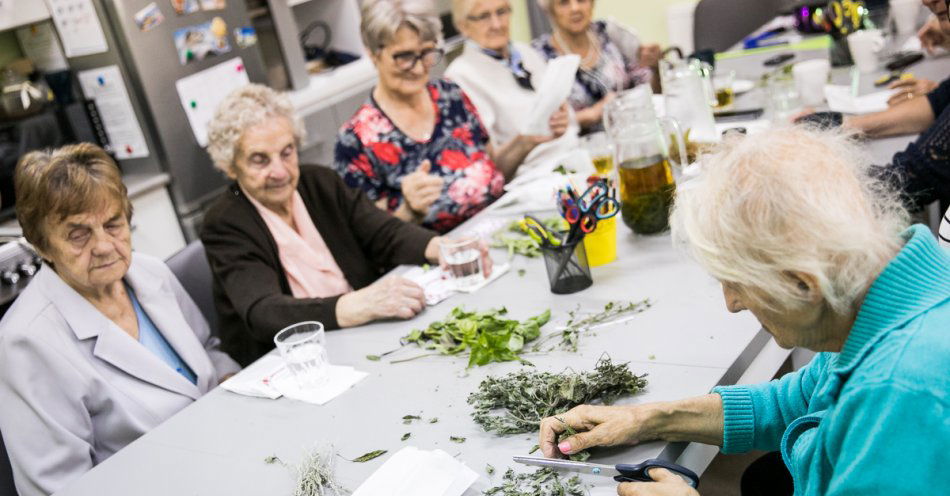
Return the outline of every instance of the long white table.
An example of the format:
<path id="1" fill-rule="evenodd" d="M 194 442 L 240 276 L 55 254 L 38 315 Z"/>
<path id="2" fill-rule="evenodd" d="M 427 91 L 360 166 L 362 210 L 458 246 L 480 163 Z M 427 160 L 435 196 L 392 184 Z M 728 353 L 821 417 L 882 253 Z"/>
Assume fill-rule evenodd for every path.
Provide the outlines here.
<path id="1" fill-rule="evenodd" d="M 289 463 L 297 463 L 308 449 L 332 444 L 340 455 L 349 459 L 379 448 L 391 453 L 364 464 L 338 460 L 338 479 L 353 490 L 395 451 L 407 445 L 445 450 L 484 476 L 475 487 L 491 484 L 484 469 L 487 463 L 495 466 L 494 482 L 509 467 L 527 471 L 511 462 L 511 455 L 525 454 L 537 441 L 535 433 L 501 437 L 485 433 L 471 420 L 466 398 L 486 375 L 504 374 L 521 368 L 517 363 L 493 364 L 466 370 L 464 358 L 429 357 L 402 364 L 369 361 L 364 357 L 397 347 L 400 337 L 446 315 L 456 305 L 482 310 L 505 305 L 513 318 L 523 319 L 551 308 L 555 320 L 543 330 L 548 333 L 575 306 L 596 311 L 610 300 L 653 300 L 654 307 L 624 323 L 604 327 L 582 339 L 578 353 L 560 351 L 526 356 L 540 371 L 589 370 L 605 352 L 616 361 L 628 362 L 636 373 L 649 373 L 649 385 L 644 393 L 620 400 L 622 404 L 668 400 L 706 393 L 715 385 L 768 380 L 789 354 L 778 348 L 749 313 L 728 314 L 717 282 L 672 248 L 669 235 L 636 237 L 622 223 L 618 227 L 618 261 L 593 270 L 594 286 L 573 295 L 559 296 L 550 292 L 542 259 L 514 258 L 511 272 L 474 295 L 458 295 L 426 311 L 411 321 L 379 323 L 327 333 L 331 360 L 369 372 L 371 376 L 325 406 L 315 406 L 287 399 L 269 400 L 244 397 L 217 388 L 82 477 L 59 494 L 71 496 L 116 494 L 157 495 L 232 495 L 291 494 L 294 482 L 291 473 L 281 465 L 264 463 L 272 454 Z M 595 451 L 592 461 L 608 463 L 662 456 L 702 472 L 716 450 L 704 445 L 656 442 L 634 447 Z M 905 137 L 871 142 L 872 154 L 885 159 L 911 139 Z M 913 69 L 919 75 L 941 80 L 947 62 L 929 60 Z M 613 494 L 615 484 L 607 478 L 592 479 L 595 494 Z M 738 68 L 761 71 L 761 63 L 754 57 L 731 60 Z M 401 419 L 406 414 L 420 415 L 424 419 L 406 426 Z M 395 357 L 410 357 L 420 351 L 409 347 Z M 449 442 L 450 435 L 466 437 L 464 444 Z M 408 441 L 399 440 L 405 432 L 413 433 Z M 426 423 L 430 417 L 439 417 L 439 423 Z M 506 257 L 502 252 L 495 252 L 496 261 Z M 488 221 L 489 212 L 475 221 Z"/>

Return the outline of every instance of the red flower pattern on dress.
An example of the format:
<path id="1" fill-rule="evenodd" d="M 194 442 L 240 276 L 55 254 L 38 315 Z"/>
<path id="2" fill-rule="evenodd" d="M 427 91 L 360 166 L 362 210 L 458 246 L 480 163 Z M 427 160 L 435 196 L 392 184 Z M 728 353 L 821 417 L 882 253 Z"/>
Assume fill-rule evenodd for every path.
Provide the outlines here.
<path id="1" fill-rule="evenodd" d="M 471 130 L 467 127 L 459 127 L 453 130 L 452 133 L 453 138 L 457 139 L 469 146 L 474 145 L 473 141 L 472 134 Z M 480 151 L 475 153 L 481 153 Z M 474 153 L 473 158 L 474 160 Z"/>
<path id="2" fill-rule="evenodd" d="M 439 166 L 448 168 L 454 170 L 462 170 L 468 168 L 472 163 L 468 156 L 463 152 L 458 150 L 447 149 L 442 151 L 438 164 Z"/>
<path id="3" fill-rule="evenodd" d="M 369 159 L 365 153 L 361 153 L 351 164 L 351 167 L 355 168 L 355 170 L 360 172 L 366 175 L 367 177 L 372 178 L 376 176 L 375 172 L 370 164 Z"/>
<path id="4" fill-rule="evenodd" d="M 370 147 L 373 154 L 382 161 L 388 164 L 398 164 L 400 160 L 401 151 L 399 147 L 391 143 L 383 142 L 370 143 Z"/>
<path id="5" fill-rule="evenodd" d="M 369 145 L 379 140 L 381 136 L 391 132 L 393 128 L 392 122 L 379 112 L 374 112 L 372 108 L 365 107 L 360 109 L 351 121 L 351 123 L 356 133 L 361 139 L 364 146 Z"/>

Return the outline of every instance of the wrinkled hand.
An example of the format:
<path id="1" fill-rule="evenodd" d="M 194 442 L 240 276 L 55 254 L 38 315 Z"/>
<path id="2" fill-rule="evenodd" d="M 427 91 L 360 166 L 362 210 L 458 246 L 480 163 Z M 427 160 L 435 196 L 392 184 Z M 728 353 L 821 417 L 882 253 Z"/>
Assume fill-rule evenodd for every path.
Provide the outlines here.
<path id="1" fill-rule="evenodd" d="M 939 83 L 926 79 L 907 78 L 899 80 L 892 83 L 887 87 L 897 90 L 888 100 L 888 106 L 893 106 L 904 102 L 919 96 L 925 95 L 937 87 Z"/>
<path id="2" fill-rule="evenodd" d="M 629 444 L 635 444 L 653 439 L 653 435 L 647 432 L 646 424 L 651 415 L 651 411 L 648 405 L 638 406 L 603 406 L 581 405 L 555 417 L 544 418 L 540 424 L 539 445 L 544 456 L 553 458 L 571 454 L 596 446 L 611 446 Z M 565 423 L 579 433 L 558 443 L 558 436 L 566 430 Z"/>
<path id="3" fill-rule="evenodd" d="M 431 261 L 439 263 L 440 268 L 447 269 L 447 261 L 443 258 L 440 246 L 443 237 L 436 237 L 431 240 L 426 250 L 426 258 Z M 479 240 L 478 245 L 478 249 L 480 253 L 481 265 L 485 279 L 491 275 L 493 267 L 493 261 L 490 255 L 490 251 L 488 243 L 483 240 Z"/>
<path id="4" fill-rule="evenodd" d="M 419 216 L 427 215 L 429 209 L 441 194 L 444 183 L 443 178 L 430 174 L 431 164 L 429 160 L 424 160 L 415 171 L 405 176 L 402 180 L 401 187 L 404 203 L 410 211 Z"/>
<path id="5" fill-rule="evenodd" d="M 641 66 L 653 68 L 657 68 L 661 55 L 661 50 L 659 44 L 644 44 L 639 47 L 638 54 L 638 61 Z"/>
<path id="6" fill-rule="evenodd" d="M 941 47 L 945 49 L 950 49 L 950 40 L 944 33 L 940 26 L 940 22 L 936 17 L 932 16 L 918 32 L 917 35 L 921 42 L 922 48 L 930 55 L 934 55 L 937 49 Z"/>
<path id="7" fill-rule="evenodd" d="M 551 132 L 553 138 L 557 138 L 563 135 L 567 131 L 569 124 L 569 112 L 566 102 L 562 106 L 549 117 L 549 125 Z"/>
<path id="8" fill-rule="evenodd" d="M 648 474 L 655 482 L 633 482 L 621 483 L 618 487 L 618 495 L 623 496 L 699 496 L 699 493 L 688 484 L 679 476 L 669 470 L 661 468 L 652 468 Z"/>
<path id="9" fill-rule="evenodd" d="M 425 297 L 423 289 L 416 283 L 401 277 L 395 276 L 393 277 L 386 277 L 360 290 L 350 293 L 359 295 L 359 305 L 369 321 L 388 318 L 408 319 L 413 317 L 425 308 Z"/>

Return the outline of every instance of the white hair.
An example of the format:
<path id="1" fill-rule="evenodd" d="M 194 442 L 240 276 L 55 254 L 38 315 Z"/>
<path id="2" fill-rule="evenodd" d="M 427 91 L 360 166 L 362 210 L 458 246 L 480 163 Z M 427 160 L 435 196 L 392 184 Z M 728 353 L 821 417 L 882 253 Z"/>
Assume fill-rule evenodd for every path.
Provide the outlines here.
<path id="1" fill-rule="evenodd" d="M 467 20 L 467 16 L 470 15 L 474 5 L 479 0 L 452 0 L 451 5 L 451 13 L 453 22 L 456 27 L 460 29 L 460 26 Z"/>
<path id="2" fill-rule="evenodd" d="M 261 84 L 249 84 L 230 92 L 218 106 L 207 128 L 209 145 L 207 149 L 215 167 L 227 173 L 232 170 L 244 130 L 260 124 L 271 117 L 286 117 L 291 123 L 295 139 L 299 143 L 305 131 L 301 119 L 296 116 L 292 103 L 286 95 Z"/>
<path id="3" fill-rule="evenodd" d="M 909 224 L 909 216 L 896 192 L 886 180 L 871 175 L 869 159 L 852 138 L 841 131 L 820 131 L 799 126 L 767 130 L 752 137 L 732 136 L 713 154 L 702 158 L 700 176 L 684 184 L 678 189 L 671 218 L 674 241 L 682 246 L 718 280 L 737 284 L 758 303 L 775 310 L 799 307 L 805 303 L 805 296 L 789 273 L 795 271 L 814 276 L 829 306 L 837 313 L 846 314 L 881 269 L 903 245 L 901 234 Z"/>
<path id="4" fill-rule="evenodd" d="M 442 25 L 431 0 L 364 0 L 361 9 L 361 38 L 366 49 L 371 53 L 376 54 L 395 37 L 395 33 L 402 27 L 409 27 L 417 33 L 422 41 L 432 41 L 440 44 L 442 40 Z"/>

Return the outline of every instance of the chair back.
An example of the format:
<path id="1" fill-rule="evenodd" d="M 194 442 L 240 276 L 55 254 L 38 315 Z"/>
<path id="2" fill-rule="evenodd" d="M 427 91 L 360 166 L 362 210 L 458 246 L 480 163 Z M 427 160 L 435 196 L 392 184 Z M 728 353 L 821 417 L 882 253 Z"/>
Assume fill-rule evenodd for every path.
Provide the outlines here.
<path id="1" fill-rule="evenodd" d="M 787 2 L 783 0 L 701 0 L 696 6 L 694 14 L 694 46 L 696 50 L 710 49 L 716 52 L 726 51 L 738 42 L 776 17 L 783 9 Z"/>
<path id="2" fill-rule="evenodd" d="M 214 303 L 213 290 L 213 274 L 206 257 L 205 250 L 201 241 L 197 240 L 190 243 L 186 247 L 170 257 L 166 262 L 179 281 L 198 306 L 208 323 L 213 335 L 218 335 L 218 318 Z"/>

